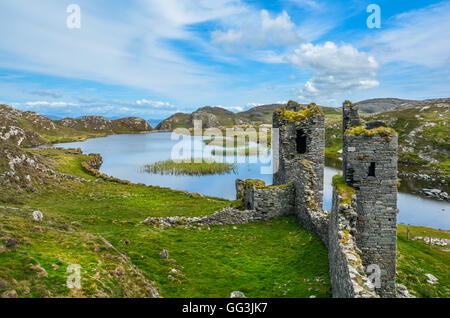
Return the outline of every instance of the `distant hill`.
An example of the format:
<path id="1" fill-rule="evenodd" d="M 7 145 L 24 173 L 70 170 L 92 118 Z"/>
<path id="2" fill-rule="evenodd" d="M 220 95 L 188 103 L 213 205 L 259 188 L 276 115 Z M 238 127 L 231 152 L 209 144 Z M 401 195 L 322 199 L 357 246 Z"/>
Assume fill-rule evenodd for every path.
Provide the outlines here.
<path id="1" fill-rule="evenodd" d="M 242 123 L 238 118 L 235 113 L 220 107 L 205 106 L 198 109 L 191 114 L 183 113 L 177 113 L 162 121 L 154 129 L 161 130 L 172 130 L 178 128 L 190 128 L 194 127 L 194 121 L 198 120 L 202 121 L 203 128 L 207 128 L 225 126 L 231 126 Z"/>
<path id="2" fill-rule="evenodd" d="M 374 113 L 379 112 L 386 111 L 398 108 L 407 108 L 414 107 L 424 101 L 412 100 L 401 99 L 395 98 L 375 98 L 361 101 L 355 104 L 359 105 L 359 110 L 364 113 Z"/>
<path id="3" fill-rule="evenodd" d="M 24 112 L 5 105 L 0 105 L 0 140 L 12 143 L 18 146 L 34 146 L 49 143 L 64 142 L 82 140 L 92 137 L 105 136 L 110 134 L 127 133 L 135 133 L 151 131 L 152 127 L 144 119 L 137 117 L 130 117 L 114 120 L 110 120 L 101 116 L 85 116 L 81 118 L 66 118 L 59 120 L 53 120 L 34 112 L 28 111 Z"/>
<path id="4" fill-rule="evenodd" d="M 208 106 L 200 108 L 190 114 L 186 113 L 177 113 L 162 121 L 154 128 L 157 130 L 172 130 L 178 128 L 192 128 L 194 125 L 194 120 L 202 120 L 203 128 L 218 127 L 229 127 L 235 125 L 249 125 L 272 124 L 272 115 L 275 109 L 281 107 L 283 104 L 269 104 L 265 105 L 257 106 L 245 111 L 237 113 L 232 112 L 220 107 L 214 107 Z M 321 106 L 325 114 L 335 114 L 339 113 L 339 109 L 337 108 Z"/>

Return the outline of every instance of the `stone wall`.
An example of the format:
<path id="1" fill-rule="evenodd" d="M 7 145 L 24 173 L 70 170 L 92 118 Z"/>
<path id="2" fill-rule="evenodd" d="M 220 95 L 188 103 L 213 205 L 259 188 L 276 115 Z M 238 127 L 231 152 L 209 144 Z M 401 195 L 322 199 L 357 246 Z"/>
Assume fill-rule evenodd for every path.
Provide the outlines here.
<path id="1" fill-rule="evenodd" d="M 361 125 L 360 124 L 360 119 L 358 111 L 358 106 L 354 104 L 353 104 L 349 101 L 345 101 L 343 104 L 343 124 L 342 129 L 343 127 L 343 134 L 348 128 L 352 127 Z"/>
<path id="2" fill-rule="evenodd" d="M 368 298 L 377 297 L 373 285 L 365 274 L 360 255 L 361 251 L 357 248 L 355 240 L 357 213 L 356 212 L 356 197 L 354 194 L 349 203 L 342 203 L 342 197 L 336 187 L 333 187 L 332 209 L 329 218 L 329 239 L 328 250 L 332 288 L 332 294 L 334 298 Z"/>
<path id="3" fill-rule="evenodd" d="M 294 180 L 295 192 L 295 215 L 302 227 L 316 234 L 321 239 L 325 246 L 328 246 L 328 212 L 322 209 L 322 199 L 318 203 L 316 192 L 318 183 L 323 183 L 323 179 L 322 175 L 318 176 L 314 167 L 314 163 L 308 160 L 302 160 L 298 162 L 298 169 L 302 173 L 297 173 Z"/>
<path id="4" fill-rule="evenodd" d="M 274 186 L 266 186 L 264 182 L 260 180 L 255 180 L 247 179 L 245 182 L 237 178 L 236 185 L 237 199 L 243 200 L 244 207 L 248 210 L 255 210 L 262 214 L 265 219 L 276 217 L 294 216 L 295 197 L 293 184 L 289 184 Z"/>
<path id="5" fill-rule="evenodd" d="M 183 226 L 187 227 L 216 225 L 235 224 L 244 224 L 269 220 L 272 217 L 266 213 L 262 213 L 261 211 L 253 210 L 240 210 L 230 207 L 226 207 L 221 210 L 216 212 L 212 215 L 200 217 L 181 217 L 177 216 L 169 217 L 148 217 L 142 223 L 147 225 L 161 228 L 165 228 L 177 226 Z"/>
<path id="6" fill-rule="evenodd" d="M 377 293 L 385 297 L 394 297 L 395 293 L 397 208 L 397 134 L 383 129 L 366 131 L 360 129 L 361 134 L 356 134 L 351 131 L 347 130 L 344 136 L 343 155 L 347 164 L 344 171 L 345 181 L 356 189 L 357 204 L 356 243 L 361 252 L 361 256 L 364 266 L 372 264 L 378 265 L 381 271 L 381 288 L 377 289 Z"/>

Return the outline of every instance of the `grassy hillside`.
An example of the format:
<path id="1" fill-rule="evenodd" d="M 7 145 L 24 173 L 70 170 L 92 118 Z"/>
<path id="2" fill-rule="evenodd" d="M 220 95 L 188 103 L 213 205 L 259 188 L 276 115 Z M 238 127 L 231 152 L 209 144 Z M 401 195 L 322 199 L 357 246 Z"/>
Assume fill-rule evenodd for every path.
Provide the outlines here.
<path id="1" fill-rule="evenodd" d="M 43 159 L 60 172 L 74 175 L 87 180 L 83 182 L 60 179 L 47 179 L 48 185 L 39 189 L 37 193 L 26 191 L 22 193 L 20 204 L 10 204 L 2 191 L 0 198 L 6 206 L 20 208 L 16 210 L 0 208 L 0 217 L 8 221 L 0 223 L 0 294 L 14 289 L 20 297 L 74 296 L 141 297 L 148 296 L 152 287 L 156 287 L 162 297 L 228 297 L 232 291 L 239 290 L 251 297 L 308 297 L 312 295 L 319 297 L 330 297 L 330 287 L 328 271 L 327 251 L 318 238 L 299 227 L 294 219 L 278 219 L 263 223 L 233 226 L 221 226 L 161 229 L 149 227 L 141 223 L 147 216 L 197 216 L 208 215 L 232 202 L 225 200 L 143 185 L 97 181 L 83 170 L 81 164 L 87 157 L 75 151 L 52 149 L 35 149 L 33 154 Z M 75 292 L 65 287 L 67 265 L 73 263 L 82 265 L 82 289 Z M 31 213 L 35 210 L 43 211 L 44 220 L 40 222 L 32 221 Z M 159 255 L 163 249 L 169 250 L 169 260 L 161 259 Z M 17 239 L 17 246 L 10 248 L 5 247 L 10 238 Z M 111 243 L 113 247 L 108 246 L 102 238 Z"/>
<path id="2" fill-rule="evenodd" d="M 407 226 L 403 225 L 398 225 L 397 256 L 397 282 L 405 285 L 416 297 L 433 297 L 450 298 L 450 254 L 448 249 L 438 246 L 429 246 L 423 241 L 411 239 L 418 236 L 450 239 L 450 232 L 437 230 L 427 227 L 409 226 L 410 232 L 408 241 L 407 236 Z M 428 283 L 425 274 L 431 274 L 438 278 L 438 283 L 433 285 Z"/>
<path id="3" fill-rule="evenodd" d="M 375 98 L 361 101 L 355 104 L 359 105 L 359 111 L 366 113 L 373 113 L 386 111 L 394 109 L 398 107 L 410 107 L 419 102 L 420 101 L 402 99 L 394 98 Z"/>

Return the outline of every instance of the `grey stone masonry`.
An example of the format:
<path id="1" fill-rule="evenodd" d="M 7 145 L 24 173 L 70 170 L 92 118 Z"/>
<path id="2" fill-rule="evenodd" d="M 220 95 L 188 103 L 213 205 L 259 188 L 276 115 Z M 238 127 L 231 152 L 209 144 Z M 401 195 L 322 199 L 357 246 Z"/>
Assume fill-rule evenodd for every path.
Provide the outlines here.
<path id="1" fill-rule="evenodd" d="M 324 151 L 325 143 L 325 139 L 324 116 L 319 107 L 313 104 L 306 107 L 290 101 L 284 108 L 278 109 L 273 113 L 273 129 L 279 128 L 278 140 L 273 141 L 278 143 L 278 158 L 273 158 L 278 161 L 278 170 L 274 171 L 273 184 L 278 185 L 294 182 L 298 176 L 306 173 L 302 169 L 301 161 L 306 160 L 312 162 L 315 175 L 316 182 L 311 185 L 311 189 L 314 193 L 314 200 L 320 209 L 322 208 L 323 196 Z M 297 183 L 296 187 L 302 185 L 302 183 Z M 300 201 L 295 204 L 301 204 Z"/>
<path id="2" fill-rule="evenodd" d="M 332 294 L 334 298 L 373 298 L 377 297 L 374 286 L 365 273 L 361 258 L 361 251 L 357 248 L 354 235 L 357 229 L 355 229 L 357 216 L 356 209 L 356 197 L 354 194 L 350 203 L 342 203 L 340 195 L 336 187 L 333 187 L 332 209 L 329 218 L 329 239 L 328 250 L 330 270 L 330 274 L 332 286 Z"/>
<path id="3" fill-rule="evenodd" d="M 353 104 L 349 101 L 345 101 L 343 104 L 343 132 L 349 128 L 357 126 L 361 125 L 360 124 L 360 119 L 358 111 L 358 106 L 354 104 Z"/>
<path id="4" fill-rule="evenodd" d="M 322 241 L 327 248 L 328 246 L 328 212 L 322 209 L 321 200 L 318 203 L 316 193 L 318 184 L 323 182 L 322 176 L 318 177 L 314 168 L 314 163 L 305 159 L 298 162 L 299 170 L 302 173 L 297 173 L 294 180 L 295 192 L 295 215 L 301 226 L 306 229 L 316 234 Z"/>
<path id="5" fill-rule="evenodd" d="M 237 198 L 243 200 L 245 209 L 250 210 L 255 210 L 260 213 L 266 218 L 293 216 L 294 214 L 295 196 L 294 192 L 295 190 L 293 184 L 280 185 L 276 186 L 266 186 L 264 182 L 260 180 L 253 180 L 249 179 L 244 182 L 244 181 L 238 179 L 236 182 Z"/>
<path id="6" fill-rule="evenodd" d="M 344 136 L 347 129 L 361 125 L 360 124 L 360 119 L 358 111 L 358 106 L 354 104 L 349 101 L 344 101 L 342 108 L 343 114 L 342 130 L 343 129 L 342 135 Z M 347 165 L 347 162 L 345 154 L 343 154 L 343 164 L 344 178 L 346 173 L 345 173 Z"/>
<path id="7" fill-rule="evenodd" d="M 346 183 L 354 187 L 356 191 L 357 214 L 356 231 L 356 243 L 361 252 L 361 256 L 364 266 L 373 264 L 379 266 L 381 273 L 381 287 L 377 289 L 377 293 L 384 297 L 395 297 L 396 251 L 397 199 L 397 153 L 398 141 L 397 134 L 393 131 L 383 127 L 370 130 L 366 130 L 361 127 L 357 129 L 349 129 L 344 133 L 343 153 L 345 165 L 344 176 Z"/>

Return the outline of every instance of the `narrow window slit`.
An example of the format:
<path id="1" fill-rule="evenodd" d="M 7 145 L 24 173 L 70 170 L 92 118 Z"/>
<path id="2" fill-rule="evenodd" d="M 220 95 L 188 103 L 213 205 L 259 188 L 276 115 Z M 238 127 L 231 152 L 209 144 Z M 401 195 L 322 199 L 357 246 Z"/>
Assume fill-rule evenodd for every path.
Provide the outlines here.
<path id="1" fill-rule="evenodd" d="M 369 168 L 368 176 L 371 176 L 375 177 L 375 162 L 371 162 Z"/>
<path id="2" fill-rule="evenodd" d="M 296 149 L 299 154 L 303 154 L 306 153 L 307 147 L 306 142 L 307 144 L 307 138 L 305 132 L 301 129 L 300 129 L 296 131 Z"/>

